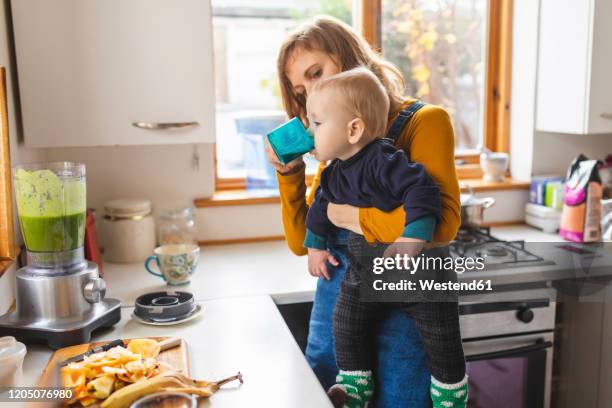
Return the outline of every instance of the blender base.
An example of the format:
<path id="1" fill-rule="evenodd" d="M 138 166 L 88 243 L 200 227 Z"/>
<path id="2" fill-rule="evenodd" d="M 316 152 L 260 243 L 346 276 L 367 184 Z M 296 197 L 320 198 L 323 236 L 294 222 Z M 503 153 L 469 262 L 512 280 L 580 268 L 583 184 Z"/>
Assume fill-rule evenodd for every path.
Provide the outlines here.
<path id="1" fill-rule="evenodd" d="M 61 319 L 33 321 L 27 321 L 19 318 L 14 310 L 0 317 L 0 336 L 12 336 L 25 343 L 47 344 L 50 348 L 55 349 L 77 344 L 88 343 L 91 339 L 92 332 L 97 329 L 110 327 L 119 322 L 121 318 L 120 300 L 105 298 L 87 313 L 77 319 Z"/>

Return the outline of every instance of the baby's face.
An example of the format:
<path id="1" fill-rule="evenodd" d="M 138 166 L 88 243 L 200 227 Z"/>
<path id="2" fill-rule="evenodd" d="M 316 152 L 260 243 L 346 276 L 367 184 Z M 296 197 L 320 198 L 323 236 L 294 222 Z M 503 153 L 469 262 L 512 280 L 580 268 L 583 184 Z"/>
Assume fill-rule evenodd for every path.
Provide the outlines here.
<path id="1" fill-rule="evenodd" d="M 311 152 L 318 161 L 325 161 L 343 157 L 352 147 L 348 140 L 349 123 L 353 118 L 339 102 L 338 98 L 337 91 L 329 89 L 318 90 L 308 97 L 307 104 L 308 117 L 310 125 L 314 132 L 315 145 L 315 149 Z"/>

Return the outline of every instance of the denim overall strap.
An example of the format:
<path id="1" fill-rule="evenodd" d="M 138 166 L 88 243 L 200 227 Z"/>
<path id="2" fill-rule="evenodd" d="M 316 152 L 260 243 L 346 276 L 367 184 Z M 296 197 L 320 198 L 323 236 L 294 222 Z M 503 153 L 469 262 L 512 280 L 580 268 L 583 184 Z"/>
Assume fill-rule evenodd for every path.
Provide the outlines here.
<path id="1" fill-rule="evenodd" d="M 404 129 L 410 121 L 413 115 L 425 105 L 425 103 L 419 100 L 416 101 L 402 110 L 401 110 L 389 129 L 389 130 L 384 138 L 390 139 L 394 144 L 399 136 L 400 136 Z"/>

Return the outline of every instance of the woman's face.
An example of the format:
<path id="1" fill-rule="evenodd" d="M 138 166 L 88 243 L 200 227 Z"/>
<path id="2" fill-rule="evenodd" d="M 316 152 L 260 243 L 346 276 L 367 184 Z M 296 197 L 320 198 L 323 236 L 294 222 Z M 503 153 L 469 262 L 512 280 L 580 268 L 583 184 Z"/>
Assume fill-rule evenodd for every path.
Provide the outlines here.
<path id="1" fill-rule="evenodd" d="M 305 98 L 309 93 L 313 84 L 320 79 L 331 76 L 340 72 L 340 67 L 334 61 L 329 54 L 318 50 L 308 50 L 298 46 L 292 53 L 288 59 L 286 70 L 286 74 L 296 94 L 302 94 Z"/>

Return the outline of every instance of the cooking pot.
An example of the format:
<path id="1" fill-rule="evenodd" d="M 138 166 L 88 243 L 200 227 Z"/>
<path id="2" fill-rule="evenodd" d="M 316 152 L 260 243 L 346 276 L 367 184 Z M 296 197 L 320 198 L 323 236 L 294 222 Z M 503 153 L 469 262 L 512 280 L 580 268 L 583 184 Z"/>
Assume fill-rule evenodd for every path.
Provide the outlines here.
<path id="1" fill-rule="evenodd" d="M 495 204 L 495 199 L 491 197 L 480 198 L 475 196 L 471 187 L 469 187 L 469 194 L 460 194 L 461 208 L 461 227 L 479 227 L 483 222 L 484 210 Z"/>

